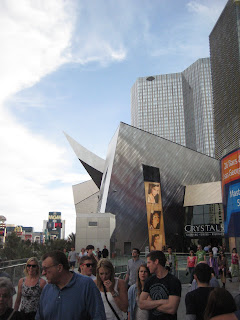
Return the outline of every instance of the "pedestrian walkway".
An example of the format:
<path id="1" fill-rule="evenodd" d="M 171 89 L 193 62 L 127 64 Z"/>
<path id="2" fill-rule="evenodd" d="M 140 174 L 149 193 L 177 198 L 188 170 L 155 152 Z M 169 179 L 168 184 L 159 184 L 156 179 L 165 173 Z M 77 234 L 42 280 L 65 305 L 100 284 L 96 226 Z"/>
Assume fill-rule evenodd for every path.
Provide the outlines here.
<path id="1" fill-rule="evenodd" d="M 180 304 L 178 310 L 178 319 L 180 320 L 185 319 L 186 314 L 185 301 L 185 297 L 188 292 L 190 288 L 189 284 L 183 284 L 182 287 L 182 294 Z M 226 288 L 232 295 L 234 297 L 240 293 L 240 282 L 236 281 L 236 279 L 234 279 L 234 282 L 230 282 L 227 278 Z M 221 283 L 219 279 L 219 283 L 221 287 Z"/>
<path id="2" fill-rule="evenodd" d="M 186 314 L 185 301 L 185 297 L 190 288 L 189 284 L 182 284 L 182 294 L 179 307 L 178 310 L 178 319 L 180 320 L 185 319 Z M 232 282 L 229 281 L 229 279 L 227 279 L 226 288 L 232 295 L 233 297 L 237 296 L 240 292 L 240 282 L 236 281 L 236 279 Z M 16 293 L 13 297 L 13 305 L 14 305 L 16 298 Z M 77 268 L 75 268 L 74 272 L 78 273 Z M 220 285 L 221 287 L 221 283 L 220 280 L 218 280 Z M 17 285 L 15 288 L 17 292 Z"/>

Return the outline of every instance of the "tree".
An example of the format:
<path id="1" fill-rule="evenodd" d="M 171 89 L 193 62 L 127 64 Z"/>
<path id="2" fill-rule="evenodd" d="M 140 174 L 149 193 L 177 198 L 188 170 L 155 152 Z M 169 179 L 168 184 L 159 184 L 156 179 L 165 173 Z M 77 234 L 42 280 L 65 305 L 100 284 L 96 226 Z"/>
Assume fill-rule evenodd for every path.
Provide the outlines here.
<path id="1" fill-rule="evenodd" d="M 5 247 L 1 250 L 1 255 L 8 260 L 13 260 L 18 259 L 31 257 L 33 255 L 33 251 L 30 243 L 30 246 L 29 243 L 25 243 L 25 241 L 22 241 L 20 237 L 18 237 L 16 233 L 12 232 L 11 234 L 6 237 Z"/>
<path id="2" fill-rule="evenodd" d="M 56 250 L 60 250 L 62 251 L 65 247 L 69 252 L 71 247 L 75 242 L 75 234 L 72 233 L 69 241 L 63 239 L 51 240 L 45 244 L 34 242 L 32 244 L 30 240 L 25 241 L 18 237 L 16 233 L 13 232 L 7 236 L 4 248 L 0 249 L 0 255 L 2 259 L 13 260 L 25 258 L 29 258 L 33 256 L 37 257 L 40 261 L 43 255 L 48 252 Z"/>
<path id="3" fill-rule="evenodd" d="M 75 247 L 75 242 L 76 234 L 72 232 L 68 237 L 68 245 L 70 245 L 70 249 L 72 247 Z"/>

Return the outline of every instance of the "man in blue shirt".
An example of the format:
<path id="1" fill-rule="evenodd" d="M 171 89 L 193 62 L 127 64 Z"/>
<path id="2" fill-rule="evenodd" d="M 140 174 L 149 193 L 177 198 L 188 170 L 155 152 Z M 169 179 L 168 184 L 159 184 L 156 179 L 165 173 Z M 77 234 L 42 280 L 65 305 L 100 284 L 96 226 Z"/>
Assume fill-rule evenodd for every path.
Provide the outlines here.
<path id="1" fill-rule="evenodd" d="M 104 308 L 100 293 L 94 282 L 88 277 L 69 271 L 68 261 L 64 253 L 60 251 L 54 251 L 45 254 L 42 259 L 42 274 L 46 276 L 48 283 L 44 288 L 41 295 L 38 311 L 35 318 L 37 320 L 86 320 L 90 319 L 95 320 L 106 320 Z"/>

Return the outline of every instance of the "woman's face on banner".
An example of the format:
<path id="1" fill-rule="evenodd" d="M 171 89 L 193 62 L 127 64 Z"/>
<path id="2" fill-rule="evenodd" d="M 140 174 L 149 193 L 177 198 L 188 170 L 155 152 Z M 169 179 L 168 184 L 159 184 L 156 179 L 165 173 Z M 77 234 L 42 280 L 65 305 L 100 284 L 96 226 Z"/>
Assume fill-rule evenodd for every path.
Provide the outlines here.
<path id="1" fill-rule="evenodd" d="M 153 222 L 153 227 L 156 228 L 156 227 L 159 223 L 160 219 L 159 220 L 159 215 L 156 213 L 153 214 L 153 218 L 152 222 L 153 220 L 152 224 Z"/>
<path id="2" fill-rule="evenodd" d="M 159 187 L 160 186 L 154 186 L 151 190 L 151 192 L 154 197 L 158 194 L 159 194 L 159 190 L 160 192 Z"/>

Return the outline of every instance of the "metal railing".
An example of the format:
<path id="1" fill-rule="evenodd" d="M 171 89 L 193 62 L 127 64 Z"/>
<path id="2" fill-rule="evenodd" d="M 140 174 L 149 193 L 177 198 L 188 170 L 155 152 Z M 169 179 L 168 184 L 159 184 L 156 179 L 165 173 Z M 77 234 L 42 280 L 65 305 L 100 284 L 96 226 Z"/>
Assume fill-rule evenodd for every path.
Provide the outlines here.
<path id="1" fill-rule="evenodd" d="M 177 256 L 178 266 L 176 273 L 177 278 L 178 277 L 182 284 L 184 284 L 189 283 L 190 279 L 190 275 L 188 274 L 189 275 L 186 274 L 187 262 L 187 257 L 190 255 L 187 253 L 176 253 Z M 130 256 L 126 257 L 122 257 L 116 258 L 111 260 L 115 268 L 115 272 L 116 276 L 122 279 L 125 277 L 127 270 L 127 261 L 132 257 Z M 229 253 L 225 253 L 226 258 L 227 256 L 228 262 L 229 267 L 231 263 L 231 254 Z M 145 260 L 145 255 L 141 255 L 140 259 Z M 124 262 L 123 266 L 119 263 Z"/>
<path id="2" fill-rule="evenodd" d="M 3 267 L 0 268 L 0 275 L 5 276 L 5 272 L 9 276 L 14 286 L 16 286 L 18 283 L 19 279 L 23 277 L 24 275 L 24 269 L 26 264 L 27 259 L 25 259 L 26 261 L 23 263 L 14 264 Z"/>
<path id="3" fill-rule="evenodd" d="M 0 274 L 6 272 L 9 276 L 15 287 L 18 283 L 19 279 L 24 276 L 23 272 L 28 258 L 23 259 L 14 260 L 6 261 L 2 261 L 0 264 Z M 176 253 L 178 262 L 178 268 L 176 274 L 176 276 L 180 279 L 181 283 L 188 283 L 190 279 L 190 276 L 186 274 L 187 258 L 189 254 L 187 253 Z M 114 266 L 116 276 L 122 279 L 125 277 L 127 270 L 127 263 L 131 256 L 126 256 L 122 257 L 117 257 L 110 259 Z M 228 257 L 229 267 L 231 262 L 231 253 L 225 253 L 227 259 Z M 141 254 L 140 258 L 146 261 L 145 255 Z"/>

